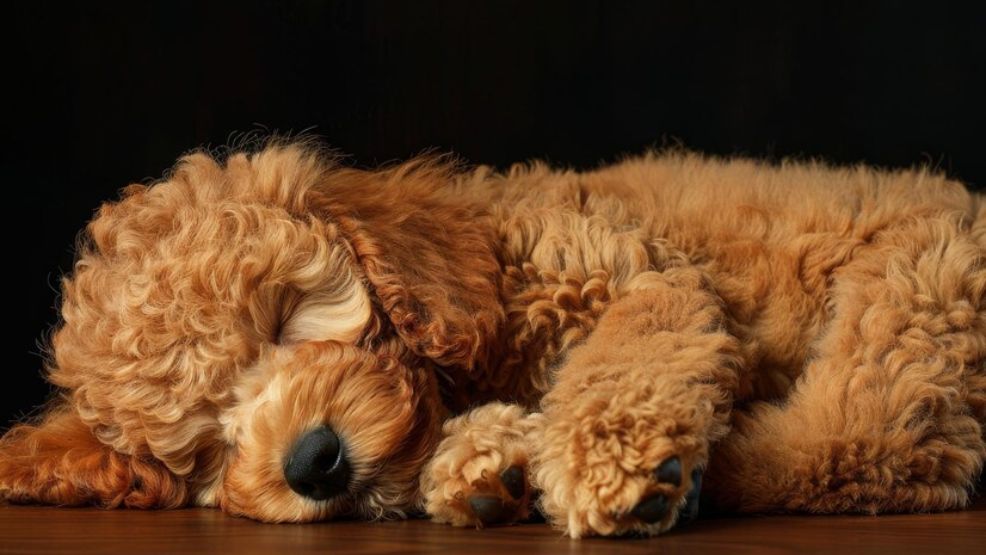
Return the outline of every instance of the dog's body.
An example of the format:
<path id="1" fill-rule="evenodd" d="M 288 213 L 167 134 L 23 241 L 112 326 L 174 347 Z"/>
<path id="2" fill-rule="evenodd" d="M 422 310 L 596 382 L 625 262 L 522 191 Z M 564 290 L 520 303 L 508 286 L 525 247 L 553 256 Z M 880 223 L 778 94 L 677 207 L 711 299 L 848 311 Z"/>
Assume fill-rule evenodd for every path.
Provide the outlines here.
<path id="1" fill-rule="evenodd" d="M 422 506 L 434 519 L 463 526 L 526 518 L 537 491 L 541 510 L 569 535 L 657 534 L 694 515 L 704 470 L 703 497 L 722 508 L 744 511 L 876 512 L 941 510 L 966 505 L 986 456 L 986 200 L 928 172 L 710 160 L 689 154 L 648 155 L 588 173 L 556 171 L 535 163 L 499 174 L 483 168 L 461 174 L 424 160 L 373 173 L 336 168 L 302 146 L 274 146 L 250 157 L 236 154 L 223 166 L 201 153 L 185 159 L 166 183 L 131 190 L 120 204 L 105 206 L 90 227 L 91 242 L 65 286 L 64 323 L 54 337 L 51 380 L 65 390 L 65 400 L 38 425 L 15 427 L 0 445 L 0 496 L 11 500 L 137 506 L 207 505 L 269 521 L 305 521 L 347 514 L 384 517 Z M 311 494 L 304 456 L 313 428 L 334 437 L 332 473 L 346 460 L 341 491 Z"/>

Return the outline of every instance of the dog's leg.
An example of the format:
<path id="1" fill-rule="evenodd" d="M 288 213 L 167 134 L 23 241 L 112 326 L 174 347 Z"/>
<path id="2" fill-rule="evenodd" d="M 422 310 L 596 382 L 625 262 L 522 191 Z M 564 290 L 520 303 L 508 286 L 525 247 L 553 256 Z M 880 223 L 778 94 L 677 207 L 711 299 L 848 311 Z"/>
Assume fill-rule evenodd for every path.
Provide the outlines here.
<path id="1" fill-rule="evenodd" d="M 540 414 L 528 414 L 519 406 L 500 403 L 490 403 L 446 422 L 443 429 L 444 437 L 433 458 L 423 472 L 421 480 L 426 512 L 437 522 L 449 523 L 458 526 L 478 526 L 512 523 L 529 517 L 532 493 L 527 476 L 527 469 L 534 435 L 541 422 Z"/>
<path id="2" fill-rule="evenodd" d="M 695 515 L 702 474 L 711 444 L 726 435 L 733 396 L 739 386 L 739 342 L 727 332 L 721 304 L 700 272 L 690 268 L 665 271 L 650 287 L 628 293 L 609 306 L 586 341 L 572 351 L 557 372 L 555 385 L 542 401 L 544 425 L 535 442 L 532 477 L 536 487 L 542 491 L 541 508 L 550 521 L 571 536 L 636 534 L 655 535 Z"/>
<path id="3" fill-rule="evenodd" d="M 937 511 L 965 506 L 986 458 L 986 250 L 952 221 L 919 222 L 865 251 L 837 275 L 832 296 L 832 320 L 816 347 L 816 353 L 787 403 L 781 406 L 761 404 L 735 420 L 733 433 L 713 452 L 705 493 L 722 508 L 751 512 L 804 511 L 824 513 Z"/>
<path id="4" fill-rule="evenodd" d="M 162 464 L 149 457 L 132 456 L 115 451 L 98 440 L 71 406 L 60 406 L 50 411 L 38 424 L 18 424 L 0 440 L 0 502 L 25 503 L 42 503 L 67 506 L 91 504 L 108 508 L 174 508 L 188 505 L 190 498 L 188 484 L 182 479 L 170 473 Z"/>

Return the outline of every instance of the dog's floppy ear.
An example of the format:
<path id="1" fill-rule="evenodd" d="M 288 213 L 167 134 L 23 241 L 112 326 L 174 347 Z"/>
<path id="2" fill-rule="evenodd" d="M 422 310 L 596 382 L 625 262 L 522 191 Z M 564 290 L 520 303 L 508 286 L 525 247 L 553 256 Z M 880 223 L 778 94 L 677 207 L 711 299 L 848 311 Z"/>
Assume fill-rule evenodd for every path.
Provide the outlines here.
<path id="1" fill-rule="evenodd" d="M 324 186 L 313 192 L 313 203 L 338 223 L 340 229 L 349 240 L 366 276 L 399 335 L 417 354 L 427 357 L 444 366 L 458 366 L 470 369 L 485 357 L 504 315 L 499 295 L 499 266 L 494 250 L 495 230 L 475 207 L 449 187 L 450 172 L 446 165 L 432 159 L 420 159 L 390 169 L 374 172 L 347 169 L 335 170 Z"/>
<path id="2" fill-rule="evenodd" d="M 93 504 L 109 508 L 122 506 L 136 508 L 171 508 L 185 505 L 188 500 L 187 486 L 155 460 L 121 454 L 98 441 L 76 413 L 65 405 L 52 411 L 37 425 L 20 424 L 14 427 L 0 439 L 0 501 L 19 503 L 33 502 L 60 505 L 74 505 Z"/>

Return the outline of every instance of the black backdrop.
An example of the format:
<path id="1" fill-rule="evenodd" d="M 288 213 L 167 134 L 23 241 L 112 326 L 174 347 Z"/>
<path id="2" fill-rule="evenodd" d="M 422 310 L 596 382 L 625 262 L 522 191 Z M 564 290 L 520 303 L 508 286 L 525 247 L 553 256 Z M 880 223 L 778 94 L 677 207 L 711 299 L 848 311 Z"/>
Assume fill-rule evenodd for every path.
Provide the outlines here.
<path id="1" fill-rule="evenodd" d="M 534 156 L 581 168 L 671 140 L 710 153 L 738 153 L 761 157 L 818 156 L 838 163 L 867 162 L 891 167 L 927 163 L 981 188 L 985 185 L 986 20 L 979 8 L 937 3 L 789 2 L 746 3 L 577 1 L 573 2 L 426 0 L 402 2 L 308 2 L 247 1 L 222 7 L 211 4 L 105 5 L 8 7 L 6 36 L 14 38 L 3 88 L 15 98 L 7 102 L 4 175 L 10 243 L 15 247 L 5 266 L 17 281 L 8 287 L 11 352 L 6 361 L 0 428 L 42 402 L 49 390 L 38 375 L 42 365 L 37 344 L 54 322 L 58 276 L 71 268 L 73 238 L 101 201 L 112 198 L 122 185 L 159 176 L 181 152 L 196 146 L 225 144 L 234 132 L 311 130 L 364 166 L 406 157 L 431 147 L 458 152 L 469 161 L 502 165 Z"/>

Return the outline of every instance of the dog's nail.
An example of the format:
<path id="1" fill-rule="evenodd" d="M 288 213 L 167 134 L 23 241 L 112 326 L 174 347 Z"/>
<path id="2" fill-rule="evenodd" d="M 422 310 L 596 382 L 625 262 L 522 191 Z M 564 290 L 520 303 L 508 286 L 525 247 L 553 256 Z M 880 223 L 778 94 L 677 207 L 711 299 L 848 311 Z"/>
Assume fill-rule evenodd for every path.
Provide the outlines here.
<path id="1" fill-rule="evenodd" d="M 658 522 L 665 516 L 668 508 L 668 500 L 663 494 L 657 494 L 643 500 L 631 511 L 631 514 L 638 519 L 646 523 L 651 524 Z"/>
<path id="2" fill-rule="evenodd" d="M 512 466 L 504 470 L 500 475 L 500 480 L 507 492 L 515 499 L 520 499 L 523 495 L 525 491 L 525 479 L 523 467 L 518 466 Z"/>
<path id="3" fill-rule="evenodd" d="M 658 481 L 665 483 L 670 483 L 676 486 L 681 486 L 682 470 L 680 459 L 676 456 L 663 462 L 656 470 L 655 474 Z"/>
<path id="4" fill-rule="evenodd" d="M 505 510 L 503 502 L 500 498 L 495 496 L 478 495 L 469 498 L 468 502 L 474 513 L 481 523 L 485 525 L 495 524 L 500 522 L 504 516 Z"/>

